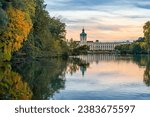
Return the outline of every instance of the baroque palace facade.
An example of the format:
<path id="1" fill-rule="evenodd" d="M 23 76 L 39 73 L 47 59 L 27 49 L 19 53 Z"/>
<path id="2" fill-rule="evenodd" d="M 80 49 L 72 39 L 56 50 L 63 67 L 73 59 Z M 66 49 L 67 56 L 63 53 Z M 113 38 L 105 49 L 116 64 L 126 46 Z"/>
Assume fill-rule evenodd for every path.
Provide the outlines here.
<path id="1" fill-rule="evenodd" d="M 94 41 L 96 42 L 92 41 L 87 41 L 87 33 L 86 35 L 85 30 L 83 27 L 82 32 L 80 35 L 80 39 L 79 44 L 81 46 L 86 45 L 90 47 L 90 50 L 94 51 L 95 50 L 108 51 L 112 51 L 116 49 L 114 48 L 118 45 L 127 44 L 129 44 L 132 43 L 128 41 L 124 42 L 99 42 L 99 40 Z"/>

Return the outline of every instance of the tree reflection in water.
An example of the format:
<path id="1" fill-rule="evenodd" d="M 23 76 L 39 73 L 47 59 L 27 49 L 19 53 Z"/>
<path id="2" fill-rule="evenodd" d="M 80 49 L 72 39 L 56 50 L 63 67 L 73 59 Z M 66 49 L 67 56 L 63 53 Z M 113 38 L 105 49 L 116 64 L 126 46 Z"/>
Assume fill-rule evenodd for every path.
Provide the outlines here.
<path id="1" fill-rule="evenodd" d="M 74 72 L 75 74 L 80 68 L 80 72 L 81 70 L 83 77 L 86 71 L 88 67 L 89 69 L 90 63 L 86 62 L 86 61 L 79 58 L 70 58 L 68 62 L 68 71 L 72 76 Z"/>
<path id="2" fill-rule="evenodd" d="M 150 56 L 134 56 L 132 60 L 132 61 L 138 65 L 140 67 L 144 67 L 145 69 L 143 77 L 143 82 L 144 80 L 145 85 L 149 87 L 150 85 Z"/>
<path id="3" fill-rule="evenodd" d="M 29 61 L 25 63 L 17 64 L 11 66 L 9 63 L 5 63 L 1 62 L 0 65 L 0 99 L 24 99 L 22 100 L 29 99 L 35 99 L 42 100 L 53 99 L 54 94 L 65 88 L 65 83 L 66 79 L 65 78 L 65 74 L 68 73 L 73 74 L 80 70 L 81 71 L 83 76 L 86 71 L 89 67 L 91 62 L 92 64 L 94 60 L 95 61 L 112 61 L 116 62 L 121 61 L 125 61 L 129 62 L 130 61 L 135 63 L 140 67 L 146 67 L 144 74 L 144 83 L 148 86 L 150 86 L 150 60 L 148 56 L 139 56 L 121 57 L 113 55 L 105 56 L 103 58 L 103 55 L 98 56 L 98 58 L 94 59 L 95 57 L 91 55 L 90 55 L 88 59 L 76 58 L 69 58 L 68 60 L 58 59 L 49 59 L 37 61 Z"/>
<path id="4" fill-rule="evenodd" d="M 2 63 L 1 61 L 0 66 L 0 99 L 5 99 L 9 100 L 13 99 L 17 100 L 15 99 L 23 99 L 23 100 L 27 99 L 31 99 L 32 97 L 32 92 L 27 82 L 23 81 L 22 77 L 21 75 L 17 73 L 12 71 L 11 66 L 9 63 Z"/>
<path id="5" fill-rule="evenodd" d="M 49 60 L 33 61 L 22 65 L 18 65 L 20 66 L 16 68 L 16 72 L 17 70 L 23 77 L 26 82 L 28 82 L 29 86 L 30 86 L 33 93 L 33 95 L 32 99 L 45 100 L 53 98 L 53 96 L 55 92 L 59 92 L 60 89 L 64 89 L 65 87 L 65 73 L 67 65 L 67 61 L 65 61 L 61 59 L 51 59 Z"/>
<path id="6" fill-rule="evenodd" d="M 144 81 L 147 86 L 150 86 L 150 58 L 147 63 L 146 69 L 144 73 Z"/>
<path id="7" fill-rule="evenodd" d="M 112 60 L 117 62 L 121 61 L 132 62 L 136 64 L 140 67 L 144 67 L 144 68 L 146 67 L 144 74 L 144 76 L 143 80 L 146 85 L 146 86 L 150 86 L 150 56 L 146 55 L 142 55 L 130 56 L 131 55 L 127 56 L 123 56 L 109 55 L 102 54 L 100 55 L 93 55 L 81 56 L 78 58 L 72 58 L 70 62 L 69 69 L 71 74 L 75 73 L 76 72 L 80 69 L 82 73 L 83 77 L 84 75 L 84 74 L 87 69 L 90 65 L 90 63 L 96 62 L 97 63 L 101 61 L 110 61 Z"/>
<path id="8" fill-rule="evenodd" d="M 133 58 L 133 62 L 134 62 L 140 67 L 146 67 L 145 72 L 144 70 L 143 80 L 145 84 L 145 85 L 149 87 L 150 85 L 150 57 L 148 56 L 134 56 Z"/>
<path id="9" fill-rule="evenodd" d="M 6 63 L 2 64 L 1 62 L 0 67 L 0 99 L 34 99 L 43 100 L 52 99 L 54 94 L 60 90 L 65 88 L 65 76 L 66 72 L 75 73 L 82 66 L 85 70 L 89 65 L 89 63 L 85 63 L 85 62 L 79 59 L 71 59 L 67 60 L 57 59 L 45 59 L 47 60 L 33 61 L 28 61 L 27 63 L 13 64 L 11 68 L 11 65 Z M 68 65 L 68 70 L 67 68 Z"/>

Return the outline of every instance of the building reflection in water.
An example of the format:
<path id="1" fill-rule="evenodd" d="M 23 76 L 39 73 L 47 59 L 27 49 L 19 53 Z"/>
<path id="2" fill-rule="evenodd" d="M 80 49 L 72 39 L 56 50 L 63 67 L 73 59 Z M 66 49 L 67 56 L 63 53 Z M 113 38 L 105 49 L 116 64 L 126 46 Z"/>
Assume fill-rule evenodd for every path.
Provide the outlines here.
<path id="1" fill-rule="evenodd" d="M 93 63 L 94 62 L 98 64 L 100 61 L 109 61 L 116 60 L 119 58 L 115 55 L 105 54 L 92 54 L 94 55 L 90 54 L 88 55 L 84 55 L 78 56 L 79 59 L 84 60 L 88 63 Z"/>
<path id="2" fill-rule="evenodd" d="M 73 75 L 73 73 L 76 73 L 80 68 L 81 73 L 82 71 L 82 76 L 84 76 L 87 69 L 88 67 L 89 69 L 90 65 L 87 61 L 81 59 L 81 58 L 76 57 L 72 57 L 69 59 L 68 70 L 66 71 L 71 72 L 69 73 Z"/>
<path id="3" fill-rule="evenodd" d="M 128 63 L 129 62 L 135 63 L 136 64 L 140 67 L 144 67 L 145 69 L 144 76 L 143 74 L 144 78 L 144 83 L 148 86 L 150 86 L 150 57 L 146 55 L 144 56 L 141 55 L 137 56 L 121 56 L 117 55 L 119 56 L 112 54 L 91 54 L 87 55 L 81 55 L 73 58 L 75 59 L 75 58 L 80 60 L 80 64 L 81 62 L 84 63 L 83 65 L 81 65 L 77 64 L 80 66 L 80 72 L 81 70 L 83 77 L 85 74 L 85 73 L 89 67 L 91 63 L 92 64 L 94 63 L 98 64 L 102 62 L 102 61 L 109 62 L 111 61 L 119 63 L 119 62 L 123 61 Z M 88 64 L 88 66 L 85 66 L 84 64 Z"/>

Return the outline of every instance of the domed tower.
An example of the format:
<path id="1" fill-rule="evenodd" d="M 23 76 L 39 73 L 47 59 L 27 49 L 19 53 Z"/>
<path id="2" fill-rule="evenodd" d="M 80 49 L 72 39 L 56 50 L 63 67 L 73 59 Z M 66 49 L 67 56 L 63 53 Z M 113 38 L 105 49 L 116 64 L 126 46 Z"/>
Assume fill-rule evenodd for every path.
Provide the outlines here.
<path id="1" fill-rule="evenodd" d="M 87 34 L 85 33 L 85 29 L 83 27 L 82 32 L 80 35 L 80 44 L 82 45 L 86 45 L 87 41 Z"/>

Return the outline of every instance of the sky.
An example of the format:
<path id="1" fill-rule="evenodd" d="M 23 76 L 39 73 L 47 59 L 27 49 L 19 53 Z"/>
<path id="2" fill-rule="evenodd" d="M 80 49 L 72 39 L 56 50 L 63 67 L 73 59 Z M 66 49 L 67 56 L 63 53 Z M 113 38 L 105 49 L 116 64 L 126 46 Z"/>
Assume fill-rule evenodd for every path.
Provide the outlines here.
<path id="1" fill-rule="evenodd" d="M 150 0 L 44 0 L 47 5 L 47 9 L 49 12 L 51 17 L 60 17 L 62 22 L 66 23 L 66 27 L 67 33 L 66 38 L 69 39 L 73 38 L 75 40 L 80 40 L 80 36 L 79 36 L 81 32 L 83 27 L 84 27 L 86 32 L 88 36 L 88 41 L 93 41 L 98 40 L 102 42 L 111 41 L 109 42 L 116 41 L 122 41 L 131 40 L 129 41 L 135 40 L 139 37 L 143 37 L 143 26 L 146 22 L 150 20 Z"/>

